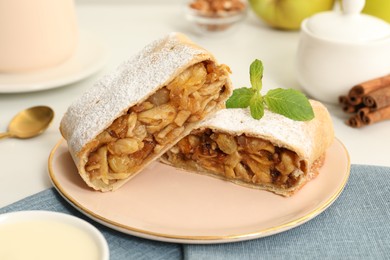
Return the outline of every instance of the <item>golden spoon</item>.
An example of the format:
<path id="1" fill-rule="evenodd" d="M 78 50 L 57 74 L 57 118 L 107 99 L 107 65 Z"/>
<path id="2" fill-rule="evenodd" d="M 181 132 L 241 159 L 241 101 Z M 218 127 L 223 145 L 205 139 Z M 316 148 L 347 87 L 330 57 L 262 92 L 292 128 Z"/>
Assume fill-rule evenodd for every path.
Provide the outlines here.
<path id="1" fill-rule="evenodd" d="M 54 111 L 50 107 L 44 106 L 38 106 L 29 108 L 18 113 L 11 121 L 8 127 L 8 131 L 4 133 L 0 133 L 0 139 L 9 137 L 22 138 L 22 139 L 29 138 L 39 135 L 47 129 L 54 117 Z"/>

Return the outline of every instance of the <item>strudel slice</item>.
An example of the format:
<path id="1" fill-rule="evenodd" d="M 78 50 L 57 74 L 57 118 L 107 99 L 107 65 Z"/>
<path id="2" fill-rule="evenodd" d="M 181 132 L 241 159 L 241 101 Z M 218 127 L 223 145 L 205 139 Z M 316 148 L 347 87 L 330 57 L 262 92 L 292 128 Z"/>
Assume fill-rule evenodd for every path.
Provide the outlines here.
<path id="1" fill-rule="evenodd" d="M 310 100 L 316 117 L 312 120 L 305 122 L 294 121 L 280 115 L 267 111 L 261 120 L 254 120 L 247 109 L 225 109 L 218 112 L 181 140 L 172 148 L 162 156 L 162 161 L 173 166 L 184 169 L 230 181 L 237 184 L 253 188 L 270 191 L 283 196 L 289 196 L 293 194 L 311 179 L 317 175 L 324 160 L 326 151 L 333 141 L 334 137 L 333 125 L 327 109 L 320 103 Z"/>
<path id="2" fill-rule="evenodd" d="M 135 57 L 119 66 L 116 71 L 104 77 L 70 106 L 62 119 L 60 126 L 61 133 L 67 141 L 70 152 L 81 176 L 88 185 L 96 190 L 105 191 L 115 190 L 195 128 L 202 119 L 222 108 L 225 101 L 231 94 L 231 84 L 229 78 L 230 69 L 225 65 L 219 65 L 210 53 L 192 42 L 184 35 L 177 33 L 172 33 L 167 36 L 148 45 Z"/>

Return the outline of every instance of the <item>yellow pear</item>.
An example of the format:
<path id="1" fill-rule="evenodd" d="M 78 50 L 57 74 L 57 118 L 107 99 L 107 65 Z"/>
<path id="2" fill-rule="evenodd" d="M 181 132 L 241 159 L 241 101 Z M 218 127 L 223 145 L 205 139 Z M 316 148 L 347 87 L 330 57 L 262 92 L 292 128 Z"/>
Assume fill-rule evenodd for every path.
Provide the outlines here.
<path id="1" fill-rule="evenodd" d="M 275 28 L 287 30 L 298 30 L 300 27 L 302 21 L 306 18 L 316 13 L 333 9 L 334 4 L 335 0 L 249 0 L 250 5 L 252 9 L 258 17 L 262 19 L 265 23 Z M 390 0 L 384 0 L 386 1 L 390 1 Z"/>
<path id="2" fill-rule="evenodd" d="M 366 0 L 366 4 L 363 10 L 363 14 L 364 13 L 375 16 L 384 20 L 390 23 L 390 0 Z"/>

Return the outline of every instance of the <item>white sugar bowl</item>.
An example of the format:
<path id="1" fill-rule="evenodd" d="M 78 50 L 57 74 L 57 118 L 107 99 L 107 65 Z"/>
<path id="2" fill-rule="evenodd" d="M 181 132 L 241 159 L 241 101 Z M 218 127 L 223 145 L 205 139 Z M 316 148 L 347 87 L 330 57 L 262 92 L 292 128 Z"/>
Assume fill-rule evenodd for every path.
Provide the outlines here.
<path id="1" fill-rule="evenodd" d="M 297 78 L 303 89 L 313 98 L 330 103 L 337 103 L 339 95 L 345 95 L 355 85 L 390 73 L 390 24 L 372 16 L 360 14 L 365 4 L 365 0 L 343 0 L 343 12 L 333 11 L 319 13 L 303 21 L 301 27 L 300 40 L 298 46 L 296 61 Z"/>

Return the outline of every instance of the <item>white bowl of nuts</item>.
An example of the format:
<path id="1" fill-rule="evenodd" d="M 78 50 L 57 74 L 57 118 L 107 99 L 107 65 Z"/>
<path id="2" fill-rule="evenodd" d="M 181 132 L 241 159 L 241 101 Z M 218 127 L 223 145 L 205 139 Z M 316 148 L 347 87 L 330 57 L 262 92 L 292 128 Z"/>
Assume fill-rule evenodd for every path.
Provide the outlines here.
<path id="1" fill-rule="evenodd" d="M 246 0 L 187 0 L 185 6 L 186 19 L 192 24 L 193 24 L 196 31 L 201 34 L 213 34 L 231 31 L 246 17 L 248 6 Z"/>

